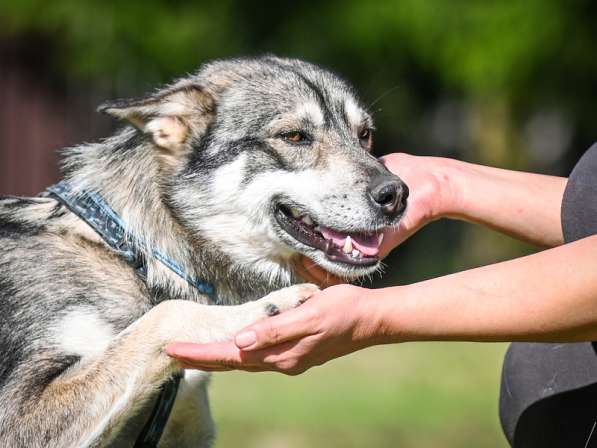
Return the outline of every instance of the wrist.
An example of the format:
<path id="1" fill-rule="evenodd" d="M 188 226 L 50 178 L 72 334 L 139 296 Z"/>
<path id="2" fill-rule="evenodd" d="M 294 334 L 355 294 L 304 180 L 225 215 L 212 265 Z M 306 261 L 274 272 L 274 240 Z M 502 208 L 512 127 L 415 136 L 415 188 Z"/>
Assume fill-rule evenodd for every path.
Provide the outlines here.
<path id="1" fill-rule="evenodd" d="M 463 213 L 464 205 L 464 200 L 467 180 L 470 175 L 467 163 L 452 159 L 436 157 L 426 157 L 424 163 L 429 163 L 431 171 L 435 180 L 437 190 L 435 196 L 435 201 L 431 204 L 430 211 L 430 220 L 435 220 L 448 217 L 458 217 Z"/>
<path id="2" fill-rule="evenodd" d="M 351 285 L 355 299 L 353 303 L 354 320 L 352 324 L 352 340 L 359 348 L 363 348 L 384 343 L 384 336 L 382 333 L 382 324 L 383 310 L 378 297 L 378 289 L 372 289 L 354 286 Z"/>
<path id="3" fill-rule="evenodd" d="M 372 290 L 372 300 L 375 304 L 370 311 L 370 319 L 375 328 L 374 344 L 385 344 L 432 340 L 429 325 L 426 321 L 427 315 L 421 313 L 420 298 L 422 292 L 412 285 L 403 285 Z"/>
<path id="4" fill-rule="evenodd" d="M 401 342 L 405 341 L 402 326 L 399 321 L 401 315 L 400 304 L 393 300 L 396 297 L 401 297 L 401 291 L 404 287 L 398 286 L 389 288 L 372 289 L 358 288 L 362 290 L 359 305 L 358 320 L 355 333 L 362 342 L 362 346 L 369 346 Z"/>

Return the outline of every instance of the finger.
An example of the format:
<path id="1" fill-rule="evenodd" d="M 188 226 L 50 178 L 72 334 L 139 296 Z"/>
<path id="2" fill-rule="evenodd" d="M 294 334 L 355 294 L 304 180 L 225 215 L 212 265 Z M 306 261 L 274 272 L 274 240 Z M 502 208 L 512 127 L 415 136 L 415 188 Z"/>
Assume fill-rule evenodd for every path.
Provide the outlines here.
<path id="1" fill-rule="evenodd" d="M 317 319 L 317 314 L 314 307 L 310 305 L 312 299 L 300 307 L 285 312 L 279 315 L 259 321 L 240 331 L 235 338 L 235 343 L 238 348 L 244 351 L 250 351 L 259 350 L 277 345 L 287 341 L 298 339 L 313 333 Z"/>
<path id="2" fill-rule="evenodd" d="M 262 371 L 269 371 L 273 370 L 271 365 L 262 359 L 269 353 L 254 352 L 241 352 L 232 342 L 203 344 L 175 342 L 166 347 L 166 353 L 177 360 L 181 367 L 209 371 L 218 371 L 241 370 L 253 372 Z"/>
<path id="3" fill-rule="evenodd" d="M 252 369 L 280 372 L 285 374 L 296 375 L 305 371 L 309 368 L 313 366 L 309 352 L 312 346 L 308 336 L 306 338 L 290 341 L 265 349 L 252 352 L 244 352 L 248 359 L 257 359 L 261 366 Z"/>
<path id="4" fill-rule="evenodd" d="M 309 259 L 304 257 L 303 262 L 303 266 L 306 272 L 310 273 L 313 277 L 317 279 L 319 284 L 324 288 L 340 284 L 345 282 L 339 277 L 327 271 Z"/>
<path id="5" fill-rule="evenodd" d="M 179 362 L 179 366 L 184 369 L 200 370 L 208 372 L 217 372 L 230 371 L 235 370 L 230 367 L 211 365 L 204 365 L 192 363 Z"/>
<path id="6" fill-rule="evenodd" d="M 234 368 L 230 367 L 219 366 L 213 365 L 204 365 L 192 363 L 179 363 L 182 369 L 189 369 L 202 371 L 207 372 L 219 372 L 238 371 L 255 372 L 272 371 L 273 369 L 268 366 L 261 367 L 245 366 L 239 366 Z"/>
<path id="7" fill-rule="evenodd" d="M 394 174 L 402 177 L 404 169 L 404 161 L 413 156 L 403 153 L 399 152 L 385 155 L 378 158 L 379 161 Z"/>
<path id="8" fill-rule="evenodd" d="M 279 363 L 285 361 L 294 356 L 292 352 L 296 351 L 297 347 L 304 343 L 305 339 L 298 339 L 285 342 L 271 347 L 256 351 L 248 352 L 245 355 L 248 362 L 254 365 L 260 364 L 266 366 L 274 366 Z"/>
<path id="9" fill-rule="evenodd" d="M 283 343 L 266 349 L 246 352 L 240 352 L 241 363 L 217 360 L 215 361 L 195 360 L 203 357 L 196 354 L 209 346 L 214 346 L 219 344 L 179 344 L 186 345 L 185 353 L 191 355 L 192 351 L 194 358 L 176 358 L 179 366 L 184 369 L 191 369 L 209 372 L 222 372 L 236 370 L 251 372 L 278 371 L 279 372 L 288 373 L 289 369 L 297 366 L 297 348 L 306 340 L 301 339 Z M 175 351 L 173 346 L 169 351 Z M 298 352 L 303 351 L 299 349 Z"/>
<path id="10" fill-rule="evenodd" d="M 184 342 L 175 342 L 168 345 L 165 350 L 167 355 L 187 363 L 217 366 L 216 365 L 231 367 L 233 368 L 243 363 L 240 351 L 233 342 L 221 342 L 205 344 L 200 344 Z"/>
<path id="11" fill-rule="evenodd" d="M 257 372 L 266 372 L 274 371 L 273 367 L 267 366 L 238 366 L 234 368 L 210 365 L 203 365 L 191 363 L 181 363 L 181 368 L 186 369 L 197 370 L 207 372 L 225 372 L 234 371 Z"/>
<path id="12" fill-rule="evenodd" d="M 201 362 L 196 362 L 191 359 L 182 358 L 177 360 L 180 368 L 198 370 L 208 372 L 221 372 L 237 370 L 251 372 L 256 372 L 273 371 L 277 369 L 274 366 L 275 361 L 265 361 L 264 358 L 269 358 L 277 360 L 280 356 L 278 352 L 265 353 L 255 352 L 247 352 L 251 355 L 255 354 L 255 356 L 247 357 L 243 364 L 226 365 Z"/>
<path id="13" fill-rule="evenodd" d="M 383 241 L 380 247 L 380 251 L 379 256 L 383 259 L 392 251 L 410 236 L 410 235 L 405 226 L 402 220 L 398 226 L 384 229 L 383 233 L 384 237 Z"/>
<path id="14" fill-rule="evenodd" d="M 338 277 L 328 272 L 318 265 L 308 257 L 302 256 L 299 263 L 298 262 L 296 268 L 298 275 L 306 280 L 316 283 L 322 288 L 327 288 L 327 287 L 342 283 L 342 280 Z"/>

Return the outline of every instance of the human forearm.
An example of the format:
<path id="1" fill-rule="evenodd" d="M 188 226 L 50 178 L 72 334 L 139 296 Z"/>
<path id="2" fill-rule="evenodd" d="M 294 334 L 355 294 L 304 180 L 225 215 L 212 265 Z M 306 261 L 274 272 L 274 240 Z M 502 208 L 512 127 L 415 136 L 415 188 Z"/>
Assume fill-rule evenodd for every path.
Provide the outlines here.
<path id="1" fill-rule="evenodd" d="M 420 340 L 513 341 L 564 341 L 595 340 L 597 333 L 597 235 L 579 241 L 526 257 L 405 286 L 375 290 L 371 295 L 372 305 L 365 320 L 376 322 L 375 333 L 371 335 L 372 343 Z"/>
<path id="2" fill-rule="evenodd" d="M 449 179 L 453 199 L 443 211 L 446 216 L 481 224 L 542 247 L 553 247 L 563 243 L 561 220 L 561 203 L 566 184 L 566 178 L 506 170 L 463 162 L 444 159 L 443 168 Z"/>
<path id="3" fill-rule="evenodd" d="M 405 286 L 373 290 L 350 285 L 333 286 L 318 293 L 300 307 L 253 324 L 236 336 L 235 342 L 204 345 L 190 344 L 170 346 L 168 353 L 181 361 L 184 367 L 205 370 L 241 369 L 251 371 L 273 370 L 289 374 L 298 374 L 313 366 L 372 345 L 396 342 L 442 340 L 481 341 L 565 341 L 596 340 L 597 333 L 597 235 L 523 258 Z"/>
<path id="4" fill-rule="evenodd" d="M 382 158 L 387 167 L 405 181 L 411 190 L 407 212 L 401 223 L 400 228 L 388 233 L 383 252 L 388 252 L 430 221 L 445 217 L 460 219 L 481 224 L 543 247 L 552 247 L 562 243 L 562 229 L 560 219 L 561 203 L 567 180 L 563 178 L 512 171 L 478 165 L 447 158 L 415 156 L 396 152 Z"/>

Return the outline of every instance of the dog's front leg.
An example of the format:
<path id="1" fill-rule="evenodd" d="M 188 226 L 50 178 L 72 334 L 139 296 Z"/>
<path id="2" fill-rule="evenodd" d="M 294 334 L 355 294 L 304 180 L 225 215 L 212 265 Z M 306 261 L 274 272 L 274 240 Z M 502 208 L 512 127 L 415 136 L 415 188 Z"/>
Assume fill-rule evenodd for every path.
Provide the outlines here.
<path id="1" fill-rule="evenodd" d="M 215 431 L 209 407 L 206 386 L 209 375 L 205 372 L 186 370 L 180 385 L 179 392 L 169 420 L 164 432 L 161 446 L 168 447 L 210 447 L 215 437 Z M 271 315 L 296 306 L 298 302 L 311 295 L 317 288 L 312 285 L 300 285 L 276 291 L 257 301 L 237 306 L 211 307 L 208 314 L 212 321 L 209 327 L 209 337 L 211 341 L 230 340 L 237 331 L 266 315 Z"/>
<path id="2" fill-rule="evenodd" d="M 178 319 L 178 334 L 186 334 L 189 339 L 179 339 L 180 342 L 197 340 L 214 342 L 230 340 L 239 330 L 261 318 L 274 315 L 297 306 L 319 289 L 316 285 L 309 284 L 300 284 L 275 291 L 260 299 L 240 305 L 222 306 L 202 306 L 201 319 L 205 320 L 199 328 L 196 321 L 188 319 Z"/>
<path id="3" fill-rule="evenodd" d="M 234 307 L 220 307 L 201 305 L 186 301 L 166 301 L 156 306 L 114 338 L 106 350 L 93 359 L 85 360 L 57 376 L 37 371 L 35 377 L 46 379 L 47 383 L 34 385 L 39 392 L 26 395 L 15 393 L 8 409 L 4 409 L 0 429 L 4 446 L 61 447 L 101 446 L 108 444 L 137 409 L 155 396 L 156 390 L 178 367 L 163 351 L 164 345 L 177 340 L 204 342 L 227 339 L 239 329 L 257 319 L 271 314 L 274 309 L 284 310 L 297 305 L 313 293 L 315 286 L 301 285 L 281 290 L 257 301 Z"/>

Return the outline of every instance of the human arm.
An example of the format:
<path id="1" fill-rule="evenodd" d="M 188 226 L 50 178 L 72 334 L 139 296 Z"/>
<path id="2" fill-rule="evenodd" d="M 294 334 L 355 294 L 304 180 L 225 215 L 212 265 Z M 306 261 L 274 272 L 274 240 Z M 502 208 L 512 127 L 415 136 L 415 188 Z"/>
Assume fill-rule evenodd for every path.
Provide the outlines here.
<path id="1" fill-rule="evenodd" d="M 388 169 L 399 176 L 409 185 L 411 192 L 407 213 L 398 228 L 388 233 L 384 248 L 388 252 L 429 222 L 442 218 L 453 218 L 481 224 L 541 247 L 553 247 L 563 243 L 561 220 L 561 206 L 567 178 L 514 171 L 473 164 L 452 159 L 435 157 L 415 156 L 402 153 L 386 155 L 383 160 Z"/>
<path id="2" fill-rule="evenodd" d="M 381 158 L 389 170 L 403 179 L 410 189 L 407 212 L 398 227 L 387 230 L 380 254 L 384 256 L 428 223 L 443 218 L 452 218 L 478 223 L 541 247 L 553 247 L 563 243 L 561 219 L 562 196 L 566 187 L 567 178 L 506 170 L 473 164 L 447 158 L 418 156 L 401 153 L 395 153 Z M 305 257 L 301 257 L 297 270 L 301 276 L 325 288 L 342 281 L 324 270 Z"/>
<path id="3" fill-rule="evenodd" d="M 597 336 L 597 236 L 591 236 L 581 240 L 521 258 L 470 270 L 410 285 L 381 289 L 374 293 L 379 302 L 376 307 L 380 316 L 374 319 L 384 342 L 419 340 L 508 341 L 548 341 L 565 342 L 594 340 Z"/>
<path id="4" fill-rule="evenodd" d="M 227 370 L 233 368 L 252 371 L 273 370 L 294 375 L 334 358 L 373 345 L 396 342 L 438 340 L 489 341 L 564 341 L 595 340 L 597 332 L 597 235 L 591 237 L 525 257 L 409 285 L 373 290 L 347 285 L 334 286 L 321 292 L 295 310 L 255 323 L 239 333 L 234 342 L 205 345 L 177 343 L 168 347 L 168 353 L 178 358 L 185 366 L 207 370 Z M 250 344 L 251 333 L 256 341 Z"/>

